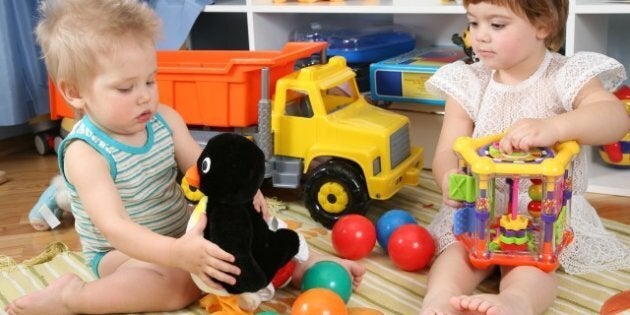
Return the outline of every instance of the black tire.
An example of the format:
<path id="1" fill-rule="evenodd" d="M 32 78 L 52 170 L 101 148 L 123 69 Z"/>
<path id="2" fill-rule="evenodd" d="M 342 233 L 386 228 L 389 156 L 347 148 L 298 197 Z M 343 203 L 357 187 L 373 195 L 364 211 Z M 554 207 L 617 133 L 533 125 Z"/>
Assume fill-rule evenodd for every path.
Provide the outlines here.
<path id="1" fill-rule="evenodd" d="M 39 133 L 34 136 L 34 144 L 36 151 L 38 154 L 43 156 L 53 151 L 49 144 L 49 137 L 52 137 L 51 136 L 45 133 Z"/>
<path id="2" fill-rule="evenodd" d="M 314 169 L 307 179 L 304 188 L 304 203 L 312 218 L 330 230 L 335 222 L 341 217 L 348 214 L 365 214 L 370 199 L 366 186 L 364 177 L 360 169 L 351 163 L 340 160 L 331 160 Z M 320 202 L 321 197 L 324 201 Z"/>

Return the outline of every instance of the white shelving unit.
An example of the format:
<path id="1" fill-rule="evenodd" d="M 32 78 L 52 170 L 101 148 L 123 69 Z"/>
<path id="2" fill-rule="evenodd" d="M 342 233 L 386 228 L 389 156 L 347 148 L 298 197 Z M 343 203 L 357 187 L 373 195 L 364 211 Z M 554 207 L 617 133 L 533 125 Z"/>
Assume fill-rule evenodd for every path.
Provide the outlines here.
<path id="1" fill-rule="evenodd" d="M 566 54 L 571 55 L 580 51 L 592 51 L 604 53 L 618 60 L 624 64 L 626 69 L 630 69 L 630 41 L 628 41 L 626 33 L 630 26 L 630 3 L 623 4 L 591 0 L 579 0 L 572 5 L 567 25 L 566 48 Z M 589 192 L 626 196 L 630 196 L 630 169 L 624 169 L 612 168 L 606 165 L 599 159 L 598 148 L 586 147 L 589 152 Z"/>
<path id="2" fill-rule="evenodd" d="M 463 6 L 456 4 L 442 4 L 440 0 L 368 0 L 322 1 L 311 3 L 302 3 L 295 0 L 288 0 L 284 3 L 274 3 L 270 0 L 216 0 L 216 4 L 206 6 L 204 11 L 210 13 L 241 13 L 246 15 L 249 50 L 280 49 L 289 38 L 292 30 L 311 22 L 356 20 L 386 22 L 410 26 L 416 33 L 418 46 L 437 44 L 450 44 L 452 34 L 461 32 L 466 26 Z M 567 23 L 565 53 L 570 56 L 580 51 L 592 51 L 604 53 L 619 60 L 630 70 L 630 41 L 626 32 L 630 27 L 630 4 L 597 0 L 572 0 Z M 616 169 L 603 165 L 594 151 L 589 166 L 589 192 L 630 196 L 630 169 Z M 595 147 L 587 150 L 596 151 Z"/>

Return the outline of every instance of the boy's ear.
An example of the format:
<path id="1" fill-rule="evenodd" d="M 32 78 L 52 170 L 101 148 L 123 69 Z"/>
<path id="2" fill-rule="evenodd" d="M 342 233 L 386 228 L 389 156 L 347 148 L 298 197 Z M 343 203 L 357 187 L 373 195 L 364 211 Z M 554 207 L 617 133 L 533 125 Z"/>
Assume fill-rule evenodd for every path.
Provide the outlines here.
<path id="1" fill-rule="evenodd" d="M 57 87 L 60 92 L 68 104 L 72 106 L 75 109 L 81 111 L 85 108 L 85 100 L 81 96 L 78 88 L 76 85 L 68 83 L 67 81 L 61 80 L 57 82 Z"/>

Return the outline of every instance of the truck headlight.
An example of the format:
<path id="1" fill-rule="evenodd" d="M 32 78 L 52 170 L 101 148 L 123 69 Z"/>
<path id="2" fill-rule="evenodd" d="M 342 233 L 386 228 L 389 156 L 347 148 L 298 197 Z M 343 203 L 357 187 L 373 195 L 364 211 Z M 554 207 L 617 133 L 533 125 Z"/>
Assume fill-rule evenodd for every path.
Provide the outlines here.
<path id="1" fill-rule="evenodd" d="M 378 157 L 374 159 L 372 165 L 373 163 L 373 176 L 380 174 L 381 170 L 381 161 L 380 157 Z"/>

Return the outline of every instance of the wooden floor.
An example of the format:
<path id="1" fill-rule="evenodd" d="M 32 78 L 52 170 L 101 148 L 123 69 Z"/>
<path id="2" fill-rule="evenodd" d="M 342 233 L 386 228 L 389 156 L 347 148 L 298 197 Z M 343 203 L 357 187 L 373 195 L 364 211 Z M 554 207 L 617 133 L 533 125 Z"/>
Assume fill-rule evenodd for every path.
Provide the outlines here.
<path id="1" fill-rule="evenodd" d="M 0 185 L 0 255 L 6 255 L 18 261 L 30 258 L 39 253 L 52 241 L 60 241 L 65 243 L 73 250 L 80 250 L 77 236 L 73 228 L 73 221 L 72 217 L 63 218 L 61 226 L 52 231 L 40 232 L 34 230 L 29 223 L 28 214 L 31 209 L 47 186 L 54 175 L 58 174 L 57 160 L 55 155 L 40 156 L 36 153 L 30 136 L 24 136 L 0 141 L 0 169 L 7 173 L 8 181 Z M 588 198 L 598 211 L 602 217 L 620 221 L 626 224 L 630 224 L 630 198 L 593 194 L 589 194 Z M 273 193 L 263 191 L 268 195 L 273 195 Z"/>

